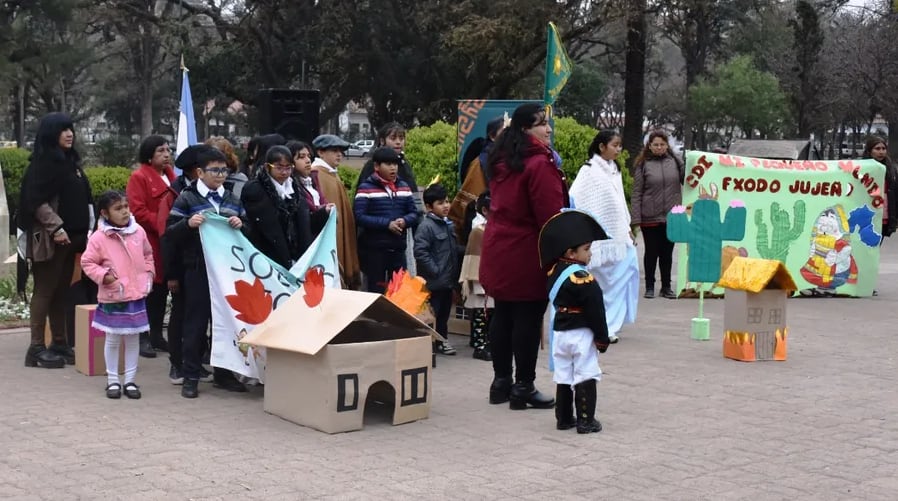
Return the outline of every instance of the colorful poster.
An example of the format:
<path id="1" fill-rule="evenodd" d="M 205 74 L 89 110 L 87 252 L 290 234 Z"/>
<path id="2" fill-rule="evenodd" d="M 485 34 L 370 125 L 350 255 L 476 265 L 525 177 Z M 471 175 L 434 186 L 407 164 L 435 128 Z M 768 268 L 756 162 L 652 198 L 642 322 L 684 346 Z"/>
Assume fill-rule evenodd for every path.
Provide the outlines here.
<path id="1" fill-rule="evenodd" d="M 730 207 L 732 201 L 742 201 L 747 211 L 745 234 L 741 241 L 724 241 L 721 251 L 721 265 L 724 269 L 735 256 L 769 259 L 782 261 L 801 290 L 860 297 L 871 296 L 878 276 L 882 220 L 884 205 L 884 167 L 874 160 L 794 161 L 769 160 L 702 152 L 688 152 L 686 156 L 686 177 L 683 189 L 683 204 L 689 209 L 699 199 L 717 200 L 721 207 Z M 712 284 L 698 284 L 687 281 L 688 254 L 686 245 L 680 245 L 678 256 L 677 290 L 705 288 L 710 291 Z"/>
<path id="2" fill-rule="evenodd" d="M 457 138 L 458 142 L 458 160 L 459 184 L 464 181 L 462 174 L 466 169 L 468 165 L 463 165 L 468 147 L 476 140 L 485 138 L 487 123 L 495 118 L 502 117 L 507 112 L 510 117 L 518 106 L 527 103 L 543 103 L 539 101 L 495 100 L 473 100 L 458 100 Z"/>
<path id="3" fill-rule="evenodd" d="M 283 268 L 256 249 L 242 233 L 231 228 L 224 217 L 208 213 L 206 222 L 199 227 L 209 283 L 210 295 L 212 299 L 212 347 L 210 362 L 212 366 L 225 368 L 248 377 L 264 381 L 265 350 L 241 342 L 242 338 L 268 317 L 270 313 L 300 288 L 309 267 L 322 268 L 325 287 L 340 288 L 336 247 L 336 211 L 332 211 L 324 228 L 306 252 L 290 270 Z M 302 335 L 302 328 L 298 325 L 296 335 Z"/>

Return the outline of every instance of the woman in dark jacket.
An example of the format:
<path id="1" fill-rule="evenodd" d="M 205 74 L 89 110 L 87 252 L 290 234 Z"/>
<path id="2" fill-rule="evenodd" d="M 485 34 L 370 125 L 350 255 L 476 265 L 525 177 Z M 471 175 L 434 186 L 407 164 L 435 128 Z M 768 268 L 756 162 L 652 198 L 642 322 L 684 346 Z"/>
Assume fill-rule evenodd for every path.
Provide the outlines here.
<path id="1" fill-rule="evenodd" d="M 488 157 L 487 174 L 491 196 L 490 218 L 485 230 L 479 271 L 481 283 L 487 294 L 495 300 L 495 308 L 490 327 L 490 344 L 494 373 L 494 379 L 490 389 L 490 402 L 496 404 L 510 401 L 511 409 L 525 409 L 528 405 L 538 408 L 552 408 L 555 400 L 538 392 L 534 387 L 535 371 L 544 314 L 548 301 L 546 270 L 541 269 L 538 252 L 538 235 L 545 222 L 568 204 L 565 181 L 549 146 L 551 131 L 544 108 L 537 104 L 523 104 L 514 111 L 511 124 L 500 136 Z M 517 367 L 512 381 L 512 358 Z"/>
<path id="2" fill-rule="evenodd" d="M 885 182 L 886 204 L 883 216 L 882 234 L 887 237 L 894 233 L 898 224 L 898 171 L 888 155 L 888 146 L 886 140 L 878 136 L 872 136 L 866 142 L 862 157 L 866 159 L 872 158 L 886 167 Z"/>
<path id="3" fill-rule="evenodd" d="M 18 223 L 28 236 L 27 253 L 34 279 L 34 290 L 30 306 L 31 342 L 26 355 L 25 365 L 31 367 L 60 368 L 66 363 L 74 364 L 74 352 L 67 342 L 66 325 L 67 296 L 72 279 L 76 254 L 85 250 L 88 233 L 94 222 L 90 185 L 81 167 L 80 156 L 74 148 L 75 135 L 71 119 L 63 113 L 51 113 L 41 119 L 35 141 L 35 148 L 21 186 Z M 52 344 L 47 348 L 44 343 L 44 331 L 48 317 L 52 336 Z"/>
<path id="4" fill-rule="evenodd" d="M 256 177 L 244 186 L 241 198 L 249 224 L 249 239 L 258 250 L 288 270 L 313 242 L 312 234 L 317 234 L 326 222 L 330 206 L 325 206 L 312 213 L 299 186 L 292 176 L 294 165 L 289 149 L 284 146 L 273 146 L 267 150 L 264 163 L 259 169 Z"/>
<path id="5" fill-rule="evenodd" d="M 660 265 L 661 285 L 660 296 L 674 300 L 677 296 L 671 287 L 671 272 L 674 243 L 668 240 L 666 232 L 666 216 L 672 207 L 681 204 L 682 183 L 684 178 L 684 166 L 671 154 L 667 134 L 663 131 L 653 131 L 649 136 L 644 149 L 634 162 L 633 181 L 631 196 L 631 226 L 641 228 L 645 247 L 644 263 L 645 277 L 645 292 L 644 297 L 653 299 L 656 263 Z"/>

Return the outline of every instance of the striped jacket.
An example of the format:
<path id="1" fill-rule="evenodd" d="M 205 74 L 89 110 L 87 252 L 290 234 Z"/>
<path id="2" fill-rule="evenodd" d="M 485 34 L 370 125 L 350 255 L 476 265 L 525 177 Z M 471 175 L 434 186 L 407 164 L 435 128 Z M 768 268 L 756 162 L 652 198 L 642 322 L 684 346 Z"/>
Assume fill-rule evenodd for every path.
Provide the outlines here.
<path id="1" fill-rule="evenodd" d="M 199 193 L 195 181 L 183 190 L 175 201 L 169 214 L 167 221 L 165 234 L 171 251 L 176 256 L 180 256 L 180 264 L 184 270 L 200 268 L 204 266 L 204 258 L 198 229 L 188 227 L 188 220 L 195 214 L 209 211 L 216 212 L 213 204 Z M 240 201 L 232 192 L 225 190 L 218 214 L 224 217 L 237 216 L 244 220 L 242 231 L 247 232 L 245 212 Z M 170 277 L 168 271 L 165 276 Z"/>
<path id="2" fill-rule="evenodd" d="M 353 210 L 357 226 L 362 230 L 359 236 L 359 247 L 368 250 L 389 250 L 394 251 L 406 249 L 406 234 L 398 235 L 389 230 L 390 222 L 401 217 L 405 222 L 406 231 L 415 226 L 418 218 L 418 214 L 411 189 L 405 181 L 397 178 L 395 185 L 395 191 L 389 187 L 375 174 L 360 183 L 355 197 Z"/>

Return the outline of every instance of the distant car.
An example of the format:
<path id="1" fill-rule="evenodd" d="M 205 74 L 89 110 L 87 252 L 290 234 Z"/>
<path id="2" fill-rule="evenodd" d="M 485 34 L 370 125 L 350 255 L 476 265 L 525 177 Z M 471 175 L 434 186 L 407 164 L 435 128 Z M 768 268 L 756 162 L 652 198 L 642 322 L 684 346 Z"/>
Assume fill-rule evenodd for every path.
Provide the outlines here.
<path id="1" fill-rule="evenodd" d="M 368 156 L 372 147 L 374 146 L 374 140 L 359 140 L 352 144 L 346 152 L 346 156 L 353 157 L 353 156 L 364 157 Z"/>

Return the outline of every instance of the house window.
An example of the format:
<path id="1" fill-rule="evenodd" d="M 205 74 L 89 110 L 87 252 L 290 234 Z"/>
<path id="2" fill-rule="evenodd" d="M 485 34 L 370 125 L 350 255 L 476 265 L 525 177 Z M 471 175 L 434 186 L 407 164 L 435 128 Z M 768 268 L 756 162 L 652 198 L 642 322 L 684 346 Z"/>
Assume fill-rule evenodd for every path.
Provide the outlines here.
<path id="1" fill-rule="evenodd" d="M 769 320 L 769 324 L 774 325 L 778 325 L 782 323 L 783 315 L 783 309 L 775 308 L 770 310 Z"/>
<path id="2" fill-rule="evenodd" d="M 337 377 L 338 388 L 337 389 L 337 412 L 355 411 L 358 407 L 359 395 L 359 379 L 358 374 L 339 374 Z"/>
<path id="3" fill-rule="evenodd" d="M 401 370 L 401 406 L 405 406 L 426 403 L 427 399 L 427 366 L 418 368 Z"/>
<path id="4" fill-rule="evenodd" d="M 747 323 L 752 324 L 758 324 L 762 322 L 763 316 L 763 308 L 748 308 L 747 317 Z"/>
<path id="5" fill-rule="evenodd" d="M 455 307 L 454 318 L 458 320 L 471 320 L 472 318 L 471 310 L 466 308 L 462 305 L 456 305 Z"/>

